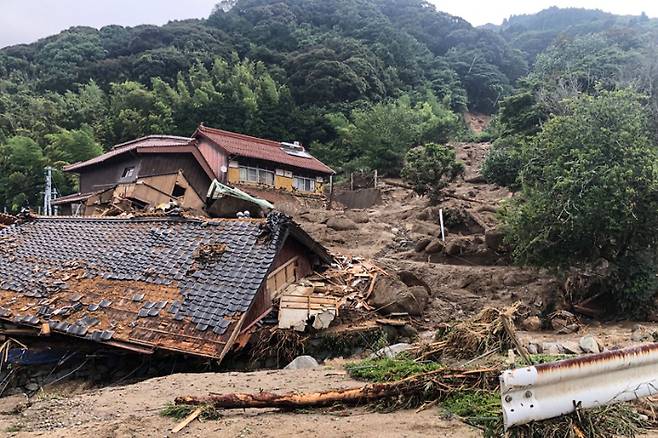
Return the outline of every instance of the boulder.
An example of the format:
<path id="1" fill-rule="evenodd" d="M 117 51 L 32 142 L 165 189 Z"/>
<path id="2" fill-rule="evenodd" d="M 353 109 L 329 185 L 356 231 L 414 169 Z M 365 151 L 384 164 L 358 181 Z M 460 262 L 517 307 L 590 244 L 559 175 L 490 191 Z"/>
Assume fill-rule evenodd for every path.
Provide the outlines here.
<path id="1" fill-rule="evenodd" d="M 586 353 L 600 353 L 600 349 L 598 341 L 591 335 L 587 335 L 580 338 L 579 343 L 580 348 Z"/>
<path id="2" fill-rule="evenodd" d="M 429 254 L 433 254 L 442 252 L 444 247 L 443 243 L 441 240 L 437 239 L 432 239 L 425 248 L 425 252 Z"/>
<path id="3" fill-rule="evenodd" d="M 432 238 L 427 237 L 421 239 L 416 243 L 415 248 L 414 248 L 416 252 L 421 252 L 426 249 L 428 245 L 432 242 Z"/>
<path id="4" fill-rule="evenodd" d="M 564 350 L 562 348 L 559 343 L 553 342 L 544 342 L 542 345 L 542 350 L 543 354 L 554 355 L 556 355 L 563 354 Z"/>
<path id="5" fill-rule="evenodd" d="M 540 348 L 537 343 L 529 343 L 526 348 L 529 354 L 530 354 L 534 355 L 539 354 Z"/>
<path id="6" fill-rule="evenodd" d="M 355 222 L 355 223 L 360 224 L 368 223 L 370 220 L 367 212 L 362 210 L 348 210 L 345 214 L 348 218 Z"/>
<path id="7" fill-rule="evenodd" d="M 429 300 L 429 295 L 424 286 L 417 286 L 409 287 L 397 278 L 389 277 L 380 277 L 376 283 L 369 301 L 370 305 L 384 314 L 397 313 L 404 312 L 416 316 L 421 315 Z"/>
<path id="8" fill-rule="evenodd" d="M 560 344 L 565 353 L 570 354 L 581 354 L 582 350 L 577 342 L 569 341 L 565 341 Z"/>
<path id="9" fill-rule="evenodd" d="M 566 327 L 568 322 L 565 319 L 557 317 L 551 320 L 551 325 L 554 330 L 558 331 Z"/>
<path id="10" fill-rule="evenodd" d="M 411 287 L 416 286 L 420 286 L 424 287 L 428 294 L 431 295 L 432 293 L 430 286 L 424 280 L 420 279 L 417 275 L 410 271 L 402 270 L 397 272 L 398 277 L 406 286 Z"/>
<path id="11" fill-rule="evenodd" d="M 418 335 L 418 330 L 411 325 L 410 324 L 406 324 L 403 326 L 398 328 L 398 333 L 400 337 L 404 337 L 412 340 L 418 338 L 419 334 Z"/>
<path id="12" fill-rule="evenodd" d="M 638 325 L 634 327 L 634 328 L 631 335 L 631 340 L 634 342 L 640 342 L 649 341 L 653 339 L 653 337 L 651 333 L 645 328 L 639 325 Z"/>
<path id="13" fill-rule="evenodd" d="M 369 357 L 370 359 L 395 358 L 399 354 L 407 351 L 412 348 L 412 345 L 407 343 L 399 343 L 389 346 L 385 347 L 373 353 Z"/>
<path id="14" fill-rule="evenodd" d="M 501 230 L 495 229 L 490 229 L 485 231 L 485 242 L 488 248 L 494 251 L 497 251 L 502 248 L 504 239 L 504 234 Z"/>
<path id="15" fill-rule="evenodd" d="M 308 222 L 317 224 L 321 224 L 325 223 L 328 219 L 328 213 L 324 211 L 320 210 L 315 210 L 313 211 L 308 211 L 303 213 L 299 215 L 300 218 Z"/>
<path id="16" fill-rule="evenodd" d="M 561 328 L 556 331 L 557 334 L 571 334 L 579 331 L 581 327 L 577 324 L 570 324 Z"/>
<path id="17" fill-rule="evenodd" d="M 311 369 L 320 367 L 317 361 L 312 357 L 307 355 L 297 357 L 287 365 L 283 368 L 287 370 L 306 369 Z"/>
<path id="18" fill-rule="evenodd" d="M 450 256 L 453 256 L 461 254 L 463 247 L 462 243 L 458 241 L 452 241 L 448 243 L 447 243 L 445 247 L 445 253 Z"/>
<path id="19" fill-rule="evenodd" d="M 529 317 L 524 319 L 521 323 L 521 327 L 523 330 L 530 331 L 537 331 L 541 330 L 542 325 L 541 320 L 538 316 L 531 316 Z"/>
<path id="20" fill-rule="evenodd" d="M 34 382 L 31 382 L 27 384 L 26 383 L 25 388 L 26 390 L 32 392 L 37 391 L 40 387 L 40 385 Z"/>
<path id="21" fill-rule="evenodd" d="M 419 221 L 415 221 L 410 227 L 410 231 L 414 233 L 432 236 L 437 237 L 441 235 L 441 231 L 440 226 L 431 223 Z"/>
<path id="22" fill-rule="evenodd" d="M 341 217 L 330 217 L 326 223 L 327 227 L 337 231 L 343 231 L 354 230 L 358 229 L 357 224 L 349 218 Z"/>

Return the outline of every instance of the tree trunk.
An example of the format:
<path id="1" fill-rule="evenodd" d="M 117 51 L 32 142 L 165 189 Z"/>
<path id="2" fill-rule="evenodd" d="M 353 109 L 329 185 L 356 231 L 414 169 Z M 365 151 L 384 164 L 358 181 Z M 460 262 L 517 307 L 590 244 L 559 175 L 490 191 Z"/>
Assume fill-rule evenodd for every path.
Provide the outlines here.
<path id="1" fill-rule="evenodd" d="M 409 395 L 419 391 L 423 391 L 426 384 L 430 382 L 440 383 L 437 387 L 441 393 L 452 390 L 451 381 L 455 389 L 481 381 L 482 377 L 496 378 L 498 370 L 492 369 L 465 371 L 451 371 L 443 369 L 409 377 L 399 381 L 390 383 L 374 383 L 360 387 L 304 394 L 296 393 L 276 394 L 268 392 L 248 393 L 234 393 L 196 397 L 197 396 L 183 396 L 175 399 L 175 404 L 204 405 L 211 405 L 216 408 L 231 409 L 254 408 L 281 408 L 288 409 L 308 407 L 320 407 L 333 405 L 339 403 L 351 405 L 363 404 L 384 398 L 405 394 Z"/>

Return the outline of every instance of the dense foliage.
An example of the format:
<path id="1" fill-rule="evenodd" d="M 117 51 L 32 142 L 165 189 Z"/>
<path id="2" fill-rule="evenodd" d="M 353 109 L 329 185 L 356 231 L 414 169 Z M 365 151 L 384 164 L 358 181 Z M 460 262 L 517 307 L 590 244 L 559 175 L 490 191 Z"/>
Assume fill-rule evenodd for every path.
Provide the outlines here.
<path id="1" fill-rule="evenodd" d="M 520 175 L 522 193 L 509 207 L 504 218 L 507 229 L 507 239 L 514 249 L 514 258 L 523 263 L 569 266 L 579 262 L 594 262 L 601 258 L 616 264 L 613 289 L 625 297 L 617 306 L 645 304 L 657 291 L 655 271 L 658 218 L 655 213 L 658 209 L 658 151 L 649 128 L 649 119 L 640 95 L 628 90 L 611 91 L 603 91 L 595 96 L 582 95 L 565 101 L 566 113 L 549 120 L 538 135 L 524 145 L 525 164 Z"/>
<path id="2" fill-rule="evenodd" d="M 445 143 L 458 129 L 458 118 L 430 93 L 422 99 L 413 104 L 409 96 L 404 96 L 396 100 L 384 102 L 353 110 L 348 116 L 338 113 L 328 114 L 326 118 L 336 131 L 337 139 L 328 143 L 314 145 L 312 149 L 318 157 L 334 164 L 344 170 L 358 170 L 376 169 L 383 175 L 399 175 L 407 152 L 411 147 L 433 141 Z"/>
<path id="3" fill-rule="evenodd" d="M 501 98 L 510 93 L 516 80 L 528 72 L 524 56 L 495 31 L 474 28 L 464 20 L 441 12 L 423 0 L 229 0 L 220 2 L 207 19 L 170 22 L 163 26 L 107 26 L 100 29 L 75 27 L 32 44 L 12 46 L 0 50 L 0 144 L 15 144 L 15 136 L 30 138 L 41 150 L 41 165 L 60 166 L 85 155 L 65 152 L 66 142 L 51 147 L 50 135 L 84 128 L 105 150 L 117 143 L 148 134 L 160 133 L 190 135 L 199 123 L 260 136 L 317 145 L 318 153 L 337 169 L 376 168 L 394 175 L 399 173 L 406 150 L 425 141 L 443 142 L 458 129 L 458 117 L 453 114 L 467 110 L 494 112 Z M 0 206 L 15 210 L 22 201 L 34 206 L 38 198 L 28 184 L 20 192 L 0 197 Z M 0 179 L 12 173 L 11 156 L 3 156 Z M 59 172 L 57 186 L 64 193 L 75 189 L 73 181 L 63 180 Z M 35 167 L 25 177 L 38 184 L 43 172 Z M 407 124 L 422 124 L 409 130 Z"/>

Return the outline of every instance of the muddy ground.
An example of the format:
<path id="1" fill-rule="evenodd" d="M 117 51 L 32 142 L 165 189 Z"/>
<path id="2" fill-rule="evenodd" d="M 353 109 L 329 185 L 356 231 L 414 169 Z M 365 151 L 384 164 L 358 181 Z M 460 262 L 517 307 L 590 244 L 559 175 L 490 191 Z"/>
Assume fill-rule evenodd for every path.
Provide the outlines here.
<path id="1" fill-rule="evenodd" d="M 503 188 L 484 183 L 478 170 L 490 146 L 486 143 L 463 143 L 454 145 L 458 156 L 466 165 L 465 175 L 448 186 L 446 199 L 435 205 L 392 180 L 381 185 L 383 202 L 368 209 L 355 211 L 327 210 L 320 206 L 293 208 L 295 219 L 311 234 L 336 253 L 374 259 L 388 271 L 409 270 L 428 283 L 432 291 L 429 305 L 422 317 L 412 320 L 419 330 L 429 333 L 441 323 L 463 319 L 487 306 L 503 306 L 522 301 L 532 313 L 545 313 L 558 304 L 563 280 L 546 271 L 512 267 L 496 235 L 496 211 L 512 194 Z M 6 436 L 29 437 L 121 437 L 168 436 L 176 421 L 158 415 L 163 406 L 178 396 L 237 391 L 310 391 L 342 388 L 362 384 L 348 378 L 337 361 L 332 367 L 298 371 L 263 371 L 244 373 L 178 374 L 127 385 L 91 390 L 61 386 L 37 394 L 26 408 L 24 396 L 16 395 L 0 400 L 0 429 Z M 184 436 L 277 437 L 307 436 L 357 437 L 411 437 L 420 436 L 469 437 L 480 436 L 480 432 L 448 416 L 439 406 L 421 412 L 401 411 L 385 414 L 375 413 L 364 408 L 291 412 L 252 410 L 226 412 L 219 421 L 194 422 L 177 435 Z M 578 332 L 559 336 L 552 330 L 519 333 L 524 342 L 576 341 L 585 334 L 594 334 L 606 348 L 632 345 L 633 322 L 602 324 L 582 318 Z M 443 210 L 446 229 L 445 242 L 440 238 L 439 209 Z M 644 325 L 647 332 L 658 331 L 658 325 Z"/>
<path id="2" fill-rule="evenodd" d="M 107 388 L 64 397 L 52 394 L 36 397 L 31 406 L 18 414 L 0 414 L 0 430 L 4 430 L 7 436 L 24 437 L 62 437 L 116 438 L 169 436 L 177 421 L 158 415 L 164 403 L 182 394 L 205 395 L 209 392 L 240 391 L 316 391 L 357 386 L 362 383 L 350 379 L 343 370 L 326 367 L 321 369 L 264 371 L 244 373 L 177 374 L 125 386 Z M 219 437 L 343 437 L 421 437 L 430 436 L 453 437 L 478 437 L 478 431 L 452 418 L 434 408 L 417 413 L 411 410 L 382 414 L 364 408 L 348 409 L 318 410 L 285 413 L 272 410 L 238 410 L 225 412 L 219 421 L 196 421 L 175 436 L 190 437 L 214 436 Z M 3 412 L 11 411 L 21 399 L 14 396 L 4 400 L 0 407 Z"/>

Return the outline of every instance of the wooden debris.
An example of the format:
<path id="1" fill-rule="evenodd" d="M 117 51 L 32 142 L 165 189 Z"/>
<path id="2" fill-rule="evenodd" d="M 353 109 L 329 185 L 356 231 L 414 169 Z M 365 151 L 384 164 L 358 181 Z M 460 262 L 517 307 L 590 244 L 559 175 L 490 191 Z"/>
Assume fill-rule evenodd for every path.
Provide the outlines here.
<path id="1" fill-rule="evenodd" d="M 381 318 L 383 319 L 377 319 L 376 322 L 377 323 L 381 325 L 386 325 L 398 327 L 401 327 L 407 324 L 407 322 L 402 320 L 387 319 Z"/>
<path id="2" fill-rule="evenodd" d="M 382 399 L 404 396 L 415 396 L 428 393 L 428 385 L 432 385 L 434 394 L 432 398 L 440 398 L 442 395 L 461 388 L 477 386 L 484 381 L 495 381 L 498 375 L 499 370 L 492 368 L 476 370 L 458 370 L 442 369 L 412 376 L 395 382 L 387 383 L 372 383 L 361 387 L 310 393 L 295 393 L 277 394 L 269 392 L 214 394 L 200 397 L 194 396 L 183 396 L 175 399 L 175 404 L 194 405 L 207 405 L 217 408 L 229 409 L 268 408 L 293 409 L 331 406 L 335 404 L 355 405 L 369 403 Z"/>
<path id="3" fill-rule="evenodd" d="M 193 421 L 202 414 L 202 413 L 204 409 L 203 407 L 199 407 L 183 420 L 175 427 L 172 429 L 172 433 L 177 433 L 179 432 Z"/>
<path id="4" fill-rule="evenodd" d="M 51 331 L 50 328 L 50 324 L 47 322 L 45 322 L 41 324 L 41 329 L 39 335 L 42 336 L 50 336 Z"/>

